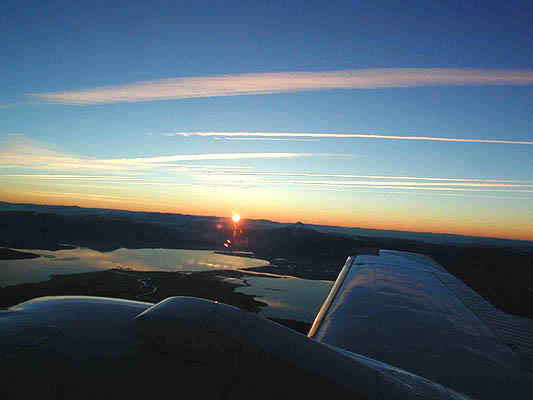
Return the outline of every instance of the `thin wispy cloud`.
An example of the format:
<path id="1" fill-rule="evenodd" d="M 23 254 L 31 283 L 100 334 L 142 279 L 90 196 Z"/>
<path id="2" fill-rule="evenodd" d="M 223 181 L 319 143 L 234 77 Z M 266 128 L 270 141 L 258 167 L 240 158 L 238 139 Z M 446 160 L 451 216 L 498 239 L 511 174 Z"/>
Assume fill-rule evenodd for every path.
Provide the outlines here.
<path id="1" fill-rule="evenodd" d="M 213 188 L 233 188 L 240 189 L 263 188 L 268 187 L 295 190 L 341 192 L 356 192 L 422 195 L 434 194 L 440 196 L 471 197 L 533 201 L 533 197 L 522 197 L 526 195 L 531 196 L 532 190 L 526 187 L 477 186 L 461 187 L 453 186 L 441 187 L 413 186 L 408 183 L 401 185 L 388 183 L 388 182 L 368 184 L 361 182 L 353 182 L 349 184 L 345 182 L 339 184 L 335 181 L 293 181 L 261 180 L 251 182 L 229 179 L 218 179 L 211 182 L 186 182 L 175 179 L 156 179 L 152 178 L 127 180 L 115 180 L 104 177 L 100 179 L 90 180 L 83 178 L 77 179 L 74 174 L 72 180 L 84 183 L 84 185 L 75 185 L 69 184 L 65 187 L 81 187 L 93 189 L 108 189 L 107 184 L 131 186 L 170 187 Z M 87 194 L 64 192 L 60 196 L 77 197 L 94 197 L 99 196 L 99 199 L 118 202 L 120 198 L 127 202 L 134 202 L 135 199 L 118 196 L 108 196 L 93 194 Z M 56 180 L 52 176 L 32 177 L 28 175 L 24 176 L 12 176 L 18 179 L 36 179 L 48 182 Z M 95 182 L 101 182 L 104 186 L 93 185 Z M 31 192 L 39 196 L 38 192 Z"/>
<path id="2" fill-rule="evenodd" d="M 530 197 L 503 196 L 488 195 L 468 194 L 446 193 L 434 193 L 408 192 L 394 191 L 396 192 L 391 191 L 386 193 L 395 194 L 416 195 L 439 196 L 464 197 L 482 198 L 495 199 L 502 199 L 509 200 L 507 199 L 516 200 L 532 200 L 532 198 Z"/>
<path id="3" fill-rule="evenodd" d="M 423 136 L 380 135 L 376 134 L 352 133 L 333 133 L 279 132 L 176 132 L 172 133 L 162 133 L 161 136 L 174 137 L 172 136 L 190 137 L 194 136 L 203 137 L 222 137 L 226 139 L 239 139 L 244 140 L 250 138 L 258 139 L 263 138 L 275 139 L 273 138 L 287 139 L 296 138 L 300 139 L 305 138 L 338 139 L 351 139 L 355 138 L 378 139 L 407 140 L 424 141 L 447 142 L 481 143 L 502 144 L 533 145 L 533 141 L 518 141 L 506 140 L 484 139 L 458 138 Z"/>
<path id="4" fill-rule="evenodd" d="M 255 159 L 295 158 L 317 156 L 349 156 L 346 154 L 334 154 L 312 153 L 292 153 L 288 152 L 272 153 L 218 153 L 196 154 L 181 154 L 177 155 L 137 158 L 105 159 L 98 160 L 100 163 L 112 165 L 140 165 L 166 163 L 180 161 L 194 161 L 217 160 Z"/>
<path id="5" fill-rule="evenodd" d="M 520 193 L 533 193 L 533 190 L 525 189 L 518 189 L 514 188 L 510 189 L 503 189 L 490 187 L 484 188 L 470 187 L 466 188 L 462 187 L 435 187 L 413 186 L 406 184 L 402 184 L 390 185 L 387 183 L 376 184 L 372 183 L 360 183 L 356 182 L 350 183 L 347 182 L 339 183 L 335 181 L 296 181 L 276 181 L 264 182 L 262 183 L 297 185 L 327 187 L 337 187 L 341 188 L 350 187 L 384 189 L 420 190 L 435 191 L 463 191 L 486 192 L 497 192 Z"/>
<path id="6" fill-rule="evenodd" d="M 121 200 L 144 200 L 141 198 L 133 198 L 120 196 L 106 195 L 99 194 L 83 193 L 64 192 L 44 191 L 35 191 L 32 193 L 47 195 L 54 194 L 52 195 L 71 196 L 81 197 L 96 198 L 108 199 Z"/>
<path id="7" fill-rule="evenodd" d="M 251 166 L 233 165 L 208 165 L 188 164 L 177 164 L 173 165 L 177 168 L 196 169 L 220 169 L 241 170 L 248 170 L 253 169 L 255 168 Z"/>
<path id="8" fill-rule="evenodd" d="M 272 159 L 285 159 L 309 157 L 331 157 L 340 156 L 347 157 L 351 155 L 343 154 L 304 153 L 280 152 L 227 153 L 179 154 L 165 156 L 126 158 L 107 158 L 103 159 L 83 157 L 78 155 L 65 153 L 47 143 L 39 142 L 21 135 L 6 135 L 0 138 L 0 166 L 35 168 L 66 171 L 73 170 L 88 170 L 109 171 L 140 170 L 158 168 L 191 169 L 230 169 L 249 168 L 240 166 L 220 166 L 215 168 L 201 165 L 186 165 L 182 162 L 239 160 Z"/>
<path id="9" fill-rule="evenodd" d="M 431 188 L 409 187 L 407 186 L 400 189 L 415 190 L 441 191 L 461 191 L 484 192 L 494 192 L 517 193 L 533 193 L 533 190 L 524 190 L 520 189 L 516 190 L 515 189 L 511 190 L 503 189 L 487 189 L 465 188 Z M 397 187 L 386 186 L 382 186 L 379 188 L 383 188 L 392 189 Z M 533 200 L 533 198 L 529 198 L 529 200 Z"/>
<path id="10" fill-rule="evenodd" d="M 194 173 L 208 173 L 212 174 L 240 176 L 244 175 L 259 176 L 267 176 L 298 177 L 311 177 L 334 178 L 363 178 L 385 180 L 395 179 L 404 180 L 415 180 L 434 181 L 467 182 L 492 182 L 515 183 L 533 183 L 533 180 L 484 179 L 474 178 L 455 178 L 433 177 L 396 176 L 378 175 L 343 174 L 306 173 L 294 172 L 264 172 L 246 171 L 242 172 L 210 171 L 205 171 L 198 172 L 194 171 Z"/>
<path id="11" fill-rule="evenodd" d="M 449 187 L 471 187 L 498 188 L 502 187 L 517 188 L 533 188 L 533 185 L 523 184 L 484 183 L 444 182 L 437 183 L 433 182 L 383 182 L 361 181 L 315 180 L 299 180 L 295 181 L 271 181 L 278 183 L 292 183 L 316 185 L 356 186 L 375 187 L 381 187 L 385 185 L 388 187 L 418 187 L 422 188 L 427 187 L 437 187 L 445 190 Z"/>
<path id="12" fill-rule="evenodd" d="M 414 190 L 418 189 L 422 190 L 436 188 L 436 190 L 451 190 L 467 188 L 477 189 L 508 188 L 514 189 L 533 188 L 533 180 L 502 180 L 451 178 L 392 176 L 336 174 L 288 173 L 268 172 L 227 172 L 223 170 L 206 171 L 195 169 L 181 171 L 187 175 L 195 177 L 206 178 L 211 181 L 217 181 L 232 184 L 252 183 L 257 185 L 268 184 L 298 185 L 346 187 L 355 186 L 373 188 L 410 188 Z M 108 182 L 131 184 L 183 185 L 181 179 L 173 177 L 97 175 L 59 174 L 6 174 L 2 177 L 18 179 L 22 178 L 36 180 Z M 317 177 L 323 179 L 319 180 L 300 179 L 296 180 L 280 180 L 279 177 Z M 338 178 L 365 178 L 368 180 L 338 180 Z"/>
<path id="13" fill-rule="evenodd" d="M 331 155 L 308 153 L 241 153 L 197 154 L 179 155 L 156 157 L 125 159 L 89 159 L 66 157 L 62 157 L 39 155 L 23 155 L 10 153 L 0 154 L 0 163 L 14 167 L 41 168 L 63 170 L 95 170 L 116 171 L 136 169 L 149 169 L 161 167 L 175 167 L 171 161 L 190 161 L 252 159 L 279 159 L 296 158 L 318 156 L 336 156 Z"/>
<path id="14" fill-rule="evenodd" d="M 106 194 L 86 194 L 73 191 L 73 187 L 81 187 L 88 191 L 106 190 L 109 186 L 133 188 L 143 186 L 157 187 L 224 188 L 242 189 L 247 188 L 271 188 L 285 191 L 296 190 L 344 192 L 349 191 L 367 191 L 377 193 L 401 192 L 415 194 L 455 195 L 494 198 L 500 197 L 533 201 L 533 180 L 470 178 L 463 177 L 411 176 L 301 172 L 295 171 L 257 171 L 252 166 L 232 164 L 231 160 L 280 159 L 289 159 L 301 157 L 346 156 L 341 154 L 301 153 L 227 153 L 181 154 L 166 156 L 127 158 L 111 158 L 99 159 L 64 153 L 57 147 L 33 140 L 22 135 L 13 134 L 0 138 L 0 166 L 13 166 L 36 170 L 35 174 L 25 172 L 1 174 L 5 183 L 45 183 L 54 182 L 54 186 L 66 188 L 62 195 L 80 199 L 84 197 L 114 202 L 125 201 L 134 203 L 138 199 Z M 211 160 L 231 163 L 197 163 Z M 46 193 L 35 191 L 34 195 L 40 196 Z"/>
<path id="15" fill-rule="evenodd" d="M 223 139 L 233 141 L 289 141 L 310 142 L 316 142 L 320 141 L 320 139 L 316 139 L 294 138 L 262 138 L 240 137 L 226 137 Z"/>
<path id="16" fill-rule="evenodd" d="M 277 72 L 173 78 L 77 90 L 30 94 L 31 97 L 44 102 L 77 105 L 104 104 L 222 96 L 255 95 L 333 89 L 372 89 L 439 86 L 506 85 L 521 86 L 533 84 L 533 70 L 448 68 L 371 68 L 363 69 L 309 72 Z"/>
<path id="17" fill-rule="evenodd" d="M 469 181 L 462 179 L 454 180 L 450 178 L 444 178 L 444 180 L 437 178 L 417 178 L 401 177 L 406 180 L 390 181 L 382 181 L 383 178 L 389 179 L 392 177 L 381 177 L 376 180 L 341 180 L 335 179 L 342 175 L 329 174 L 266 173 L 266 177 L 262 173 L 254 174 L 239 173 L 231 174 L 212 172 L 206 173 L 192 172 L 193 175 L 204 176 L 212 180 L 223 179 L 227 181 L 242 181 L 242 177 L 257 177 L 253 182 L 257 184 L 274 185 L 302 185 L 315 186 L 346 187 L 387 188 L 405 188 L 415 190 L 485 190 L 492 191 L 503 188 L 520 191 L 523 189 L 533 188 L 532 182 L 528 181 L 519 181 L 473 180 Z M 275 178 L 280 177 L 319 177 L 323 179 L 298 179 L 290 180 Z M 324 179 L 329 177 L 334 179 Z"/>
<path id="18" fill-rule="evenodd" d="M 282 180 L 264 180 L 261 182 L 280 183 L 291 183 L 315 185 L 355 186 L 378 187 L 385 185 L 392 187 L 402 187 L 406 186 L 421 187 L 488 187 L 486 188 L 492 187 L 499 188 L 497 187 L 520 188 L 533 188 L 533 185 L 525 184 L 495 183 L 479 183 L 473 182 L 469 183 L 459 182 L 397 182 L 393 181 L 387 182 L 359 181 L 320 180 L 296 180 L 292 181 Z M 226 177 L 229 175 L 221 175 Z"/>
<path id="19" fill-rule="evenodd" d="M 448 192 L 444 193 L 440 193 L 419 191 L 402 191 L 384 190 L 380 190 L 379 193 L 416 196 L 420 195 L 429 196 L 439 196 L 477 198 L 494 199 L 517 200 L 533 200 L 531 197 L 522 197 L 503 195 L 496 195 L 470 194 Z M 376 193 L 375 188 L 369 190 L 362 188 L 340 188 L 332 187 L 334 188 L 300 187 L 295 187 L 294 190 L 309 191 L 331 191 L 338 192 L 361 193 Z"/>
<path id="20" fill-rule="evenodd" d="M 415 177 L 411 176 L 394 176 L 372 175 L 303 173 L 293 172 L 250 172 L 246 171 L 238 172 L 214 171 L 191 171 L 190 174 L 200 177 L 204 177 L 209 181 L 223 181 L 229 184 L 243 183 L 242 177 L 255 178 L 250 182 L 259 187 L 275 187 L 288 189 L 309 190 L 349 191 L 367 189 L 374 192 L 387 193 L 383 190 L 397 189 L 412 193 L 437 192 L 444 194 L 457 192 L 462 193 L 493 192 L 511 194 L 533 193 L 533 180 L 505 180 L 470 178 Z M 533 197 L 514 197 L 518 199 L 533 200 Z M 353 179 L 354 178 L 365 178 L 365 180 Z M 290 177 L 298 179 L 282 179 Z M 495 196 L 482 196 L 489 198 Z"/>
<path id="21" fill-rule="evenodd" d="M 28 194 L 33 196 L 44 197 L 50 197 L 55 198 L 59 197 L 64 198 L 74 198 L 82 200 L 102 200 L 106 202 L 123 203 L 140 204 L 138 203 L 144 204 L 169 207 L 172 207 L 172 204 L 167 204 L 156 202 L 151 202 L 144 198 L 136 198 L 120 196 L 102 195 L 103 194 L 87 193 L 59 192 L 55 191 L 37 191 L 21 191 L 20 194 Z"/>
<path id="22" fill-rule="evenodd" d="M 341 192 L 368 193 L 379 193 L 413 195 L 424 195 L 483 198 L 494 199 L 525 200 L 532 201 L 533 197 L 517 197 L 512 194 L 520 194 L 533 193 L 533 190 L 523 189 L 478 188 L 474 187 L 465 188 L 455 187 L 427 187 L 383 184 L 379 185 L 369 185 L 355 182 L 350 185 L 338 184 L 334 181 L 329 182 L 325 181 L 308 182 L 296 181 L 261 181 L 254 184 L 244 184 L 238 181 L 226 181 L 222 183 L 186 183 L 169 180 L 153 179 L 141 179 L 132 181 L 120 180 L 113 184 L 136 185 L 144 185 L 170 187 L 223 188 L 231 187 L 241 189 L 264 187 L 266 185 L 274 187 L 289 187 L 293 190 Z M 55 196 L 81 198 L 115 202 L 134 203 L 142 200 L 142 204 L 160 204 L 158 203 L 146 203 L 145 199 L 127 197 L 96 194 L 65 192 L 33 191 L 24 193 L 40 196 Z M 40 175 L 33 175 L 36 179 L 53 180 L 53 175 L 36 178 Z M 107 186 L 98 187 L 91 184 L 91 189 L 106 189 Z M 498 193 L 502 195 L 488 195 L 479 193 Z M 22 175 L 18 178 L 31 177 L 30 175 Z M 102 181 L 106 181 L 105 176 Z M 81 187 L 87 186 L 73 185 Z"/>

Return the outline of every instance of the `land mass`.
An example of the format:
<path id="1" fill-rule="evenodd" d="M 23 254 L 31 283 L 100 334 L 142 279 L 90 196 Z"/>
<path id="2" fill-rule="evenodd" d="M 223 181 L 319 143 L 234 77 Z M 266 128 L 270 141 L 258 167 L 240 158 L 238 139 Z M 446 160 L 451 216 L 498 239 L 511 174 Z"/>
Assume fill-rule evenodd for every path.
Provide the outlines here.
<path id="1" fill-rule="evenodd" d="M 300 223 L 273 228 L 264 222 L 241 220 L 237 231 L 231 220 L 211 217 L 175 216 L 176 224 L 169 224 L 170 217 L 156 216 L 151 222 L 142 212 L 143 223 L 138 215 L 132 219 L 126 212 L 122 213 L 68 215 L 27 211 L 0 211 L 0 246 L 27 249 L 33 248 L 54 250 L 65 247 L 64 242 L 101 251 L 109 251 L 121 248 L 148 248 L 205 249 L 231 252 L 225 254 L 240 255 L 244 252 L 252 252 L 257 258 L 266 260 L 271 264 L 255 270 L 310 279 L 335 280 L 347 256 L 367 253 L 369 249 L 387 249 L 419 253 L 428 255 L 498 308 L 508 313 L 533 319 L 533 309 L 528 305 L 533 303 L 533 244 L 529 242 L 517 242 L 512 245 L 446 244 L 392 237 L 371 237 L 322 232 Z M 67 207 L 60 210 L 71 210 Z"/>
<path id="2" fill-rule="evenodd" d="M 96 215 L 113 218 L 125 218 L 132 221 L 154 224 L 179 229 L 188 232 L 202 224 L 216 224 L 225 218 L 213 216 L 202 216 L 171 213 L 149 212 L 94 208 L 87 208 L 75 206 L 49 205 L 22 203 L 13 203 L 0 201 L 0 211 L 18 211 L 46 213 L 71 217 L 96 216 Z M 506 246 L 516 247 L 527 246 L 533 246 L 532 241 L 506 239 L 502 238 L 469 236 L 449 233 L 419 232 L 373 229 L 358 227 L 346 227 L 323 225 L 305 225 L 319 232 L 333 234 L 341 236 L 356 236 L 374 238 L 380 237 L 411 240 L 437 244 L 459 245 Z M 248 219 L 240 221 L 245 221 L 249 228 L 263 230 L 283 228 L 294 224 L 273 221 L 264 219 Z"/>
<path id="3" fill-rule="evenodd" d="M 7 248 L 0 248 L 0 260 L 8 260 L 27 259 L 31 259 L 40 257 L 40 255 L 32 253 L 27 252 L 23 252 Z"/>
<path id="4" fill-rule="evenodd" d="M 237 306 L 252 312 L 257 312 L 264 303 L 254 300 L 253 296 L 233 291 L 238 287 L 244 285 L 223 278 L 239 278 L 246 275 L 239 271 L 230 270 L 199 272 L 192 273 L 153 271 L 138 271 L 118 269 L 83 273 L 54 275 L 48 281 L 7 286 L 0 290 L 0 307 L 8 307 L 35 297 L 63 295 L 82 295 L 121 298 L 151 302 L 158 302 L 168 297 L 175 296 L 195 296 L 218 301 Z M 139 280 L 149 281 L 150 285 L 158 289 L 150 295 L 144 295 L 152 291 L 139 282 Z"/>
<path id="5" fill-rule="evenodd" d="M 48 281 L 15 285 L 0 289 L 0 308 L 6 308 L 34 298 L 46 296 L 75 295 L 95 296 L 128 299 L 156 303 L 168 297 L 175 296 L 193 296 L 223 302 L 257 314 L 267 304 L 257 300 L 251 295 L 236 292 L 235 289 L 243 285 L 234 278 L 241 278 L 247 276 L 246 272 L 231 270 L 225 270 L 187 273 L 181 272 L 139 271 L 120 269 L 73 274 L 55 275 Z M 310 324 L 306 322 L 287 319 L 271 318 L 275 321 L 300 332 L 306 334 L 310 328 Z"/>

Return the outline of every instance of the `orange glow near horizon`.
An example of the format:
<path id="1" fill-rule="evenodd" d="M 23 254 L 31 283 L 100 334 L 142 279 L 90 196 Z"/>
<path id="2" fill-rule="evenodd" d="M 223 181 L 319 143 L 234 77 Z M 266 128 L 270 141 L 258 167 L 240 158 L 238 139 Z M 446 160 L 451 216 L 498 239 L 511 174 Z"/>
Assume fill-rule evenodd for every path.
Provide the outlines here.
<path id="1" fill-rule="evenodd" d="M 459 218 L 452 219 L 446 215 L 445 210 L 439 215 L 425 215 L 421 212 L 404 215 L 400 211 L 382 210 L 378 212 L 374 210 L 348 210 L 311 208 L 307 209 L 293 205 L 280 204 L 276 207 L 271 204 L 249 204 L 247 208 L 247 219 L 266 219 L 277 222 L 286 223 L 294 223 L 299 221 L 307 224 L 324 225 L 370 229 L 420 232 L 447 233 L 461 235 L 512 239 L 533 241 L 533 233 L 529 228 L 531 224 L 524 223 L 523 219 L 516 217 L 512 218 L 507 216 L 501 218 L 497 221 L 480 219 L 479 216 L 470 216 L 464 215 Z M 51 194 L 32 194 L 10 193 L 0 190 L 0 200 L 17 203 L 30 203 L 44 205 L 58 205 L 113 209 L 135 211 L 172 213 L 213 216 L 226 216 L 227 204 L 217 203 L 191 206 L 191 202 L 178 202 L 170 204 L 113 199 L 91 198 L 77 198 L 69 196 L 55 196 Z M 234 213 L 230 216 L 235 223 L 240 222 L 240 214 Z"/>

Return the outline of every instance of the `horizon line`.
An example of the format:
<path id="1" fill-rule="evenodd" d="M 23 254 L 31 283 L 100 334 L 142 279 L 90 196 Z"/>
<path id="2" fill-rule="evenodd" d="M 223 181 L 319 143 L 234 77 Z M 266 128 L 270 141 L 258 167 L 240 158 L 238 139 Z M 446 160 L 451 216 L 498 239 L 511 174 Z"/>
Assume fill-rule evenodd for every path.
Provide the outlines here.
<path id="1" fill-rule="evenodd" d="M 355 229 L 389 232 L 412 233 L 419 234 L 426 234 L 449 235 L 470 238 L 474 238 L 491 239 L 513 241 L 533 243 L 533 240 L 523 239 L 517 239 L 488 236 L 477 236 L 446 232 L 414 231 L 409 231 L 392 229 L 372 228 L 367 228 L 355 226 L 329 225 L 325 225 L 301 222 L 305 225 L 324 227 Z M 16 203 L 3 200 L 0 197 L 0 202 L 17 205 L 44 206 L 48 206 L 53 207 L 57 206 L 64 207 L 69 207 L 85 209 L 93 209 L 113 211 L 125 211 L 134 213 L 137 212 L 163 214 L 168 214 L 188 216 L 195 216 L 217 218 L 226 219 L 224 218 L 231 219 L 230 214 L 226 217 L 214 215 L 183 214 L 175 212 L 149 211 L 125 209 L 94 207 L 88 207 L 58 204 L 20 203 Z M 268 221 L 273 223 L 293 225 L 296 222 L 286 222 L 274 221 L 264 218 L 243 218 L 241 215 L 241 220 L 264 221 Z"/>

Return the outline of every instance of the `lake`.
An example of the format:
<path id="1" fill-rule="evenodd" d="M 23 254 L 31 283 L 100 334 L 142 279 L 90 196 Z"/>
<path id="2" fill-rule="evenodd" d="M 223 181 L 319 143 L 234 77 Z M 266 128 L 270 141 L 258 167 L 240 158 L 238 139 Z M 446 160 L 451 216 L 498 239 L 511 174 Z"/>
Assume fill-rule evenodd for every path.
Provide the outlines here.
<path id="1" fill-rule="evenodd" d="M 157 249 L 120 249 L 110 252 L 101 252 L 82 247 L 74 249 L 53 251 L 43 250 L 21 250 L 41 255 L 41 258 L 18 260 L 0 260 L 0 285 L 9 286 L 22 283 L 41 282 L 49 279 L 51 274 L 63 274 L 89 272 L 110 269 L 117 267 L 141 271 L 188 271 L 192 272 L 231 269 L 235 270 L 267 265 L 269 261 L 220 254 L 207 250 Z M 311 323 L 333 284 L 331 281 L 309 280 L 285 276 L 277 276 L 267 277 L 259 276 L 247 276 L 237 280 L 248 286 L 239 287 L 236 291 L 256 296 L 257 300 L 269 304 L 262 308 L 259 314 L 266 317 L 288 318 Z"/>

